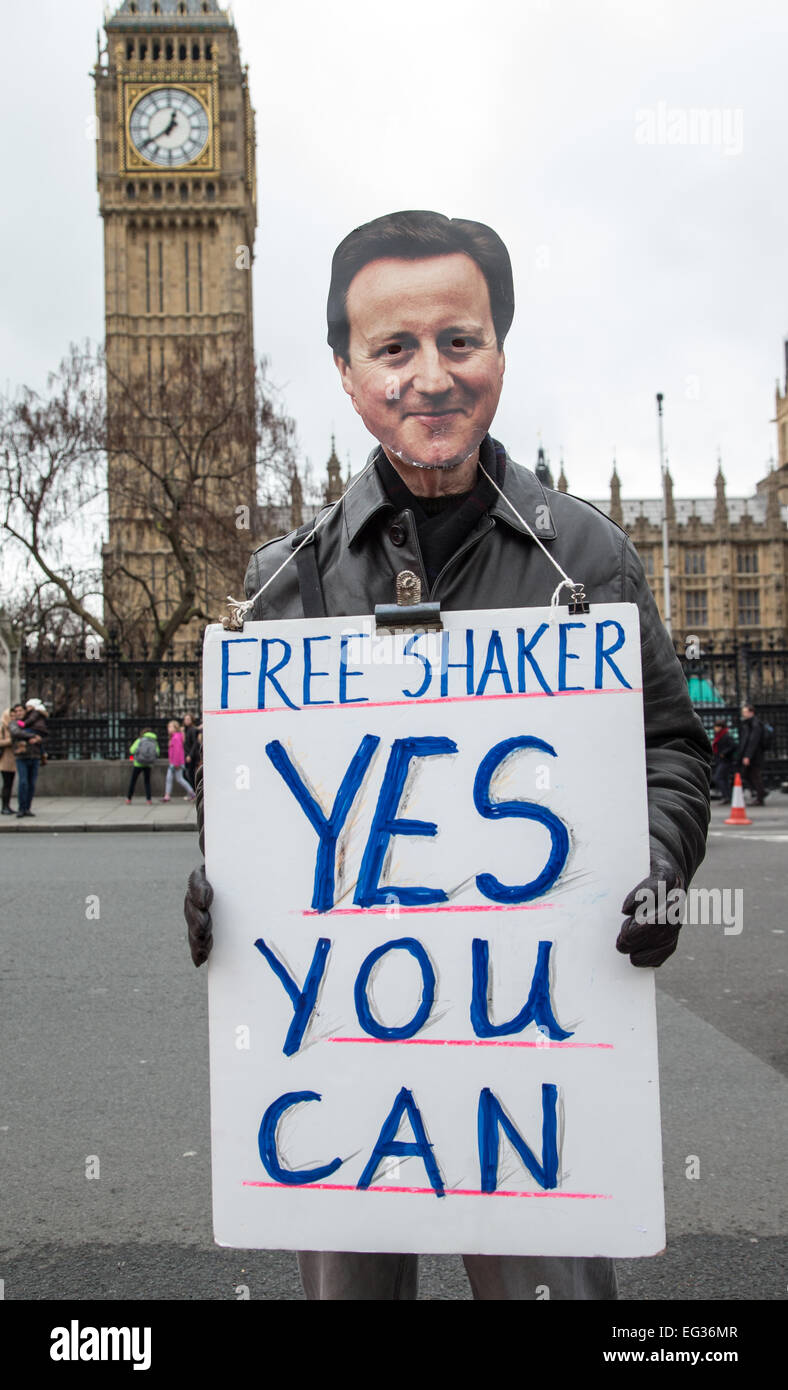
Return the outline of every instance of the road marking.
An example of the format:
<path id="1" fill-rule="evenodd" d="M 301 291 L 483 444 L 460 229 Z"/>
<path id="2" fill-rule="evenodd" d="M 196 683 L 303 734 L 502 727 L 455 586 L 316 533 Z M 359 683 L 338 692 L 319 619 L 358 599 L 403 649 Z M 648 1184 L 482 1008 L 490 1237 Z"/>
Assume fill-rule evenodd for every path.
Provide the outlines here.
<path id="1" fill-rule="evenodd" d="M 782 834 L 778 833 L 770 834 L 751 834 L 747 832 L 736 831 L 710 830 L 709 836 L 724 838 L 736 838 L 740 840 L 745 840 L 774 843 L 788 842 L 788 834 Z"/>

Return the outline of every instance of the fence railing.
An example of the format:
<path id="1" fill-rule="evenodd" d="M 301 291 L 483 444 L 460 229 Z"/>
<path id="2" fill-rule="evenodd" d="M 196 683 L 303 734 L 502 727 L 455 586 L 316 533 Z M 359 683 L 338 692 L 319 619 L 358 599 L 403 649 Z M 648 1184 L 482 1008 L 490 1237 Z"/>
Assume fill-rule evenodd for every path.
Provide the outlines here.
<path id="1" fill-rule="evenodd" d="M 49 755 L 66 759 L 123 757 L 145 723 L 155 731 L 166 748 L 166 721 L 201 712 L 201 660 L 168 658 L 160 662 L 125 658 L 111 644 L 105 654 L 93 659 L 57 660 L 23 659 L 22 675 L 25 698 L 36 694 L 47 706 L 50 730 Z M 741 705 L 752 702 L 759 716 L 774 728 L 774 746 L 766 757 L 764 774 L 768 784 L 788 780 L 788 648 L 750 646 L 734 642 L 716 645 L 709 641 L 696 656 L 679 648 L 678 656 L 687 679 L 692 700 L 710 736 L 716 719 L 723 719 L 737 736 L 741 730 Z"/>

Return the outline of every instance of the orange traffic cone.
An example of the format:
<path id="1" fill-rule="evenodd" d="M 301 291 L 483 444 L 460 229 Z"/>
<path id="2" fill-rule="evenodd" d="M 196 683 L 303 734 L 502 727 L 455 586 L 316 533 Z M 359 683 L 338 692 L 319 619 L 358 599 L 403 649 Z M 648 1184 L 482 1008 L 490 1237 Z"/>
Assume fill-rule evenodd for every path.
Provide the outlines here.
<path id="1" fill-rule="evenodd" d="M 725 825 L 749 825 L 753 823 L 746 815 L 742 781 L 740 774 L 735 774 L 730 817 L 725 820 Z"/>

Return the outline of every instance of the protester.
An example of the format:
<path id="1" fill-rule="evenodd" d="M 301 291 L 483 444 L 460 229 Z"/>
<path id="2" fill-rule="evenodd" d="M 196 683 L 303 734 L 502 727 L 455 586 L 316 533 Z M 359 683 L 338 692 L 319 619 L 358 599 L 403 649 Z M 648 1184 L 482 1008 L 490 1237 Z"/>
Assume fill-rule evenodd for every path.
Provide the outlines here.
<path id="1" fill-rule="evenodd" d="M 169 802 L 171 798 L 173 776 L 187 793 L 186 800 L 195 800 L 195 794 L 184 774 L 184 735 L 177 721 L 170 720 L 167 727 L 169 736 L 168 751 L 168 766 L 165 784 L 165 793 L 161 801 Z"/>
<path id="2" fill-rule="evenodd" d="M 674 952 L 680 932 L 664 911 L 674 889 L 686 889 L 704 854 L 709 815 L 709 743 L 689 698 L 687 683 L 658 611 L 636 550 L 619 526 L 581 499 L 547 488 L 489 435 L 505 376 L 503 343 L 515 310 L 512 271 L 506 246 L 489 226 L 428 212 L 399 212 L 351 231 L 334 254 L 328 304 L 328 338 L 344 389 L 377 445 L 351 488 L 330 513 L 322 512 L 320 533 L 296 554 L 294 536 L 273 541 L 253 552 L 244 582 L 252 621 L 372 613 L 376 604 L 396 602 L 396 575 L 406 571 L 420 581 L 422 595 L 449 610 L 494 609 L 547 604 L 557 585 L 553 560 L 583 584 L 589 603 L 636 603 L 640 614 L 644 724 L 651 856 L 651 874 L 625 898 L 623 927 L 611 921 L 610 948 L 626 953 L 634 966 L 658 966 Z M 614 1299 L 618 1297 L 612 1259 L 463 1255 L 475 1299 L 535 1299 L 546 1285 L 551 1299 Z M 413 1254 L 304 1251 L 298 1257 L 308 1299 L 415 1299 L 418 1262 Z M 211 888 L 202 866 L 192 872 L 184 905 L 193 962 L 202 965 L 212 947 Z M 204 853 L 202 773 L 197 780 L 200 846 Z M 642 911 L 644 895 L 654 906 Z"/>
<path id="3" fill-rule="evenodd" d="M 763 726 L 752 705 L 747 703 L 742 706 L 741 714 L 742 720 L 742 732 L 738 752 L 739 766 L 743 781 L 752 794 L 751 804 L 763 807 L 766 794 L 761 771 L 764 757 L 764 741 Z"/>
<path id="4" fill-rule="evenodd" d="M 135 786 L 140 773 L 142 771 L 147 804 L 152 806 L 151 787 L 151 769 L 160 755 L 159 745 L 157 735 L 151 729 L 144 729 L 133 743 L 129 751 L 129 757 L 133 764 L 126 800 L 126 804 L 131 804 Z"/>
<path id="5" fill-rule="evenodd" d="M 196 753 L 198 742 L 198 728 L 192 715 L 188 712 L 184 718 L 183 736 L 184 740 L 184 761 L 186 776 L 194 790 L 197 763 Z"/>
<path id="6" fill-rule="evenodd" d="M 736 745 L 728 727 L 723 720 L 716 720 L 714 726 L 714 736 L 712 742 L 713 763 L 712 768 L 712 781 L 720 793 L 721 804 L 726 805 L 730 804 L 734 771 L 733 768 Z"/>
<path id="7" fill-rule="evenodd" d="M 11 721 L 10 727 L 14 741 L 14 750 L 18 780 L 18 818 L 35 815 L 30 808 L 34 797 L 40 763 L 46 760 L 46 744 L 48 737 L 48 725 L 45 707 L 40 699 L 33 697 L 26 701 L 23 718 Z"/>
<path id="8" fill-rule="evenodd" d="M 25 711 L 24 706 L 20 704 L 3 711 L 0 721 L 0 770 L 2 774 L 2 815 L 10 815 L 14 814 L 10 804 L 13 785 L 16 773 L 16 762 L 13 751 L 13 738 L 11 730 L 11 721 L 23 720 Z"/>

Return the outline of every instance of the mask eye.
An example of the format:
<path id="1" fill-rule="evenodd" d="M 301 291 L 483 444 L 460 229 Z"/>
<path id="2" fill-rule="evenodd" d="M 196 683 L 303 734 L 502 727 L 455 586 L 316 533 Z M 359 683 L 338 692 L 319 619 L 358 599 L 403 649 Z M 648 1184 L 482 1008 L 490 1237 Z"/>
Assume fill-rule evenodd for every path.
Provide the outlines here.
<path id="1" fill-rule="evenodd" d="M 386 350 L 389 355 L 393 355 L 397 354 L 401 352 L 401 345 L 397 344 L 390 344 Z"/>
<path id="2" fill-rule="evenodd" d="M 464 337 L 456 337 L 452 339 L 452 347 L 457 348 L 465 348 L 467 345 L 467 339 Z"/>

